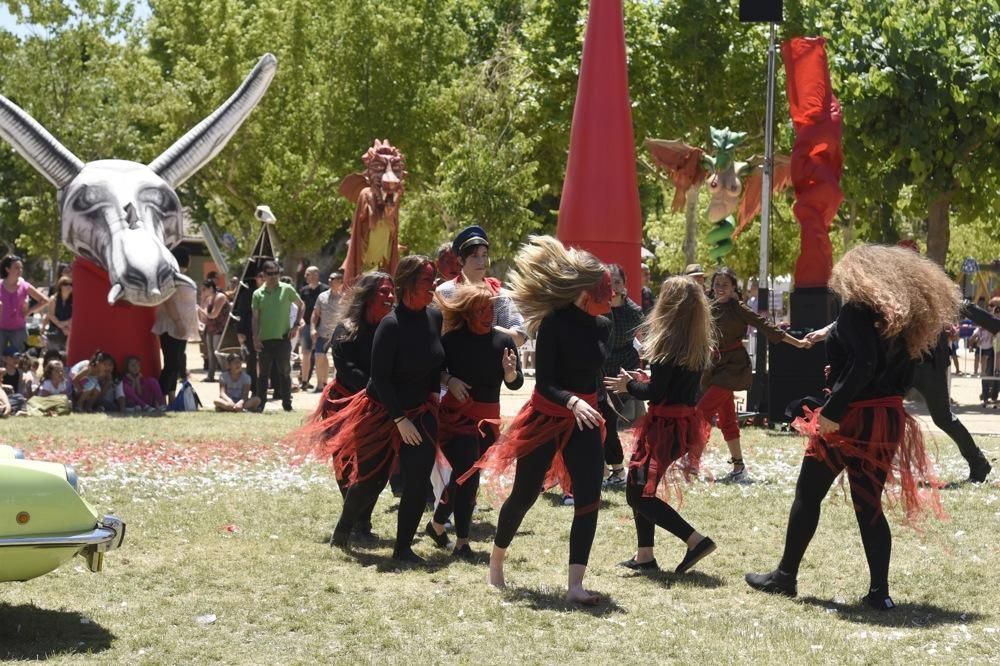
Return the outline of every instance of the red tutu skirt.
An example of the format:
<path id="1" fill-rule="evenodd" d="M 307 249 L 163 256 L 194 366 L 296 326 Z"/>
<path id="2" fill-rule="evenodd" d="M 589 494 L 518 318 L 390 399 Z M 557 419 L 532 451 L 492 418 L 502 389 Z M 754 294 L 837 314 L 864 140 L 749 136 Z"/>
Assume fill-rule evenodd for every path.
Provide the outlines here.
<path id="1" fill-rule="evenodd" d="M 350 398 L 354 393 L 336 379 L 327 384 L 323 391 L 323 395 L 314 411 L 306 421 L 310 423 L 321 421 L 330 416 L 344 406 L 346 403 L 345 399 Z"/>
<path id="2" fill-rule="evenodd" d="M 546 399 L 536 390 L 495 444 L 457 482 L 462 483 L 478 471 L 492 473 L 497 479 L 517 460 L 527 455 L 539 447 L 555 440 L 556 451 L 543 483 L 545 490 L 559 484 L 568 495 L 572 493 L 570 476 L 564 462 L 563 452 L 577 425 L 572 410 Z M 597 394 L 585 394 L 578 397 L 597 409 Z M 606 432 L 603 423 L 600 428 L 602 440 Z"/>
<path id="3" fill-rule="evenodd" d="M 494 435 L 498 435 L 500 422 L 500 404 L 476 402 L 470 399 L 459 401 L 449 391 L 442 399 L 439 412 L 438 442 L 443 446 L 456 436 L 485 436 L 485 428 L 493 430 Z"/>
<path id="4" fill-rule="evenodd" d="M 809 437 L 805 455 L 823 461 L 835 470 L 847 467 L 849 474 L 863 474 L 875 484 L 880 473 L 886 475 L 885 491 L 891 506 L 902 505 L 906 523 L 915 524 L 930 510 L 939 518 L 945 518 L 938 490 L 940 486 L 925 448 L 919 424 L 905 411 L 900 395 L 850 403 L 841 421 L 837 432 L 820 436 L 818 430 L 818 418 L 822 410 L 805 408 L 806 416 L 795 419 L 791 426 Z M 881 497 L 861 496 L 872 507 L 881 508 Z M 871 428 L 866 428 L 865 410 L 871 413 Z M 867 438 L 861 439 L 866 430 L 870 430 Z"/>
<path id="5" fill-rule="evenodd" d="M 313 454 L 329 460 L 338 479 L 347 479 L 349 486 L 374 477 L 393 462 L 402 442 L 397 426 L 381 403 L 369 397 L 367 391 L 360 391 L 353 396 L 338 404 L 335 412 L 318 423 L 308 424 L 305 428 L 321 429 L 325 436 L 315 443 Z M 422 428 L 420 416 L 430 412 L 437 416 L 438 398 L 436 393 L 430 395 L 425 403 L 404 413 L 418 428 Z M 423 432 L 424 436 L 429 438 L 429 433 Z"/>
<path id="6" fill-rule="evenodd" d="M 710 434 L 710 426 L 694 406 L 680 405 L 651 405 L 635 428 L 635 443 L 629 466 L 633 468 L 648 468 L 643 496 L 652 497 L 657 495 L 657 488 L 662 482 L 665 501 L 669 499 L 672 486 L 678 499 L 682 500 L 681 481 L 689 481 L 699 470 L 701 457 Z"/>

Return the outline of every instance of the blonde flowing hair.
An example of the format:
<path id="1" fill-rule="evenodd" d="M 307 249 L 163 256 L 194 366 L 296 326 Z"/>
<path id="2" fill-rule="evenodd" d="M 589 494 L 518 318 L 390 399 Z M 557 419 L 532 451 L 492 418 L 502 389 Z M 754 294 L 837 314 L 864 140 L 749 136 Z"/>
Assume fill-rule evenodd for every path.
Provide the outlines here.
<path id="1" fill-rule="evenodd" d="M 452 296 L 445 298 L 436 292 L 435 301 L 443 316 L 442 334 L 466 326 L 466 317 L 473 311 L 483 307 L 494 298 L 490 289 L 485 285 L 460 284 L 456 288 Z"/>
<path id="2" fill-rule="evenodd" d="M 652 363 L 671 363 L 699 372 L 708 366 L 717 335 L 708 300 L 702 287 L 689 277 L 677 276 L 666 279 L 663 283 L 654 307 L 636 333 L 642 340 L 643 356 Z"/>
<path id="3" fill-rule="evenodd" d="M 907 248 L 872 245 L 860 245 L 848 251 L 833 268 L 829 286 L 840 298 L 842 303 L 862 303 L 880 315 L 878 326 L 880 336 L 887 339 L 901 334 L 910 358 L 916 359 L 935 345 L 944 327 L 956 321 L 960 304 L 959 290 L 938 265 Z"/>
<path id="4" fill-rule="evenodd" d="M 524 318 L 527 330 L 533 337 L 542 320 L 555 309 L 563 307 L 574 302 L 583 290 L 594 288 L 601 280 L 606 269 L 604 264 L 588 252 L 574 248 L 567 249 L 559 240 L 550 236 L 530 236 L 527 244 L 523 246 L 516 257 L 508 278 L 512 288 L 512 297 Z"/>

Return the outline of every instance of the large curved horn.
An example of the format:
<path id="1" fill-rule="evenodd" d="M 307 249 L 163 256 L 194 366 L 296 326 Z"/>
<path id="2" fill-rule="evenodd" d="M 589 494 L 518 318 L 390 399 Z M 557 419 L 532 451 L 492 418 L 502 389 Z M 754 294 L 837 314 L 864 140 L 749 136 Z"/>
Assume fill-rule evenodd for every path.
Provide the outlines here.
<path id="1" fill-rule="evenodd" d="M 25 111 L 5 97 L 0 94 L 0 136 L 5 140 L 39 172 L 56 187 L 61 189 L 70 183 L 83 168 L 83 162 L 67 149 L 33 118 Z"/>
<path id="2" fill-rule="evenodd" d="M 190 130 L 150 164 L 150 168 L 174 188 L 179 187 L 219 153 L 264 95 L 276 72 L 277 58 L 269 53 L 264 55 L 233 95 L 212 114 Z"/>

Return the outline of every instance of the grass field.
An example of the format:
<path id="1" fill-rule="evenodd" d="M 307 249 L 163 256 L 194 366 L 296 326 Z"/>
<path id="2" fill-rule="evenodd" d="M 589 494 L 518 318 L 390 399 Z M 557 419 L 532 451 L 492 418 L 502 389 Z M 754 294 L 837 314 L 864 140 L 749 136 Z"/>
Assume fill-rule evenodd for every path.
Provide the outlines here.
<path id="1" fill-rule="evenodd" d="M 606 663 L 663 663 L 807 663 L 1000 662 L 1000 587 L 997 583 L 1000 522 L 1000 485 L 959 486 L 941 491 L 950 521 L 930 523 L 921 534 L 895 525 L 891 589 L 898 608 L 889 614 L 861 610 L 856 601 L 866 592 L 867 571 L 852 511 L 835 485 L 799 576 L 799 599 L 792 601 L 754 593 L 741 581 L 745 571 L 770 569 L 779 557 L 801 449 L 800 438 L 747 432 L 747 457 L 755 484 L 729 487 L 701 480 L 686 489 L 682 513 L 697 529 L 713 537 L 720 548 L 688 575 L 637 576 L 615 564 L 633 554 L 634 532 L 623 492 L 605 492 L 587 586 L 610 597 L 604 606 L 583 611 L 562 601 L 571 513 L 554 494 L 541 496 L 509 551 L 508 592 L 496 593 L 485 586 L 485 564 L 454 563 L 424 537 L 413 548 L 430 559 L 426 568 L 397 570 L 390 559 L 390 539 L 373 549 L 343 553 L 326 546 L 341 501 L 326 467 L 301 460 L 279 439 L 296 426 L 302 415 L 277 413 L 254 417 L 200 413 L 147 419 L 76 416 L 53 419 L 8 419 L 0 424 L 0 441 L 22 446 L 35 455 L 75 462 L 82 471 L 89 502 L 128 521 L 124 548 L 109 555 L 104 573 L 89 574 L 80 559 L 38 580 L 0 586 L 0 658 L 110 663 Z M 486 556 L 498 511 L 485 496 L 473 530 L 474 549 Z M 947 480 L 964 479 L 968 471 L 950 441 L 940 443 L 939 472 Z M 396 501 L 387 491 L 375 512 L 375 531 L 386 538 L 394 533 Z M 658 560 L 671 571 L 684 552 L 681 543 L 659 532 Z M 724 455 L 717 446 L 705 457 L 706 470 L 724 471 Z M 979 440 L 993 459 L 1000 451 L 1000 438 Z"/>

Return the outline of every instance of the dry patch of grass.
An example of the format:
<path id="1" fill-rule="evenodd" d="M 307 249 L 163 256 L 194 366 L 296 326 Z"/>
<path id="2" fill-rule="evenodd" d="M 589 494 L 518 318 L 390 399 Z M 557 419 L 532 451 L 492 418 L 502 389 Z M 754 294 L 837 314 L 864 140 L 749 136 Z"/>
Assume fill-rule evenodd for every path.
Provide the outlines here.
<path id="1" fill-rule="evenodd" d="M 615 564 L 633 553 L 634 532 L 622 492 L 606 492 L 588 578 L 589 586 L 610 598 L 603 607 L 583 611 L 562 602 L 571 511 L 549 494 L 540 498 L 511 547 L 508 574 L 513 589 L 501 595 L 485 586 L 485 566 L 455 563 L 425 538 L 414 549 L 430 559 L 427 568 L 398 570 L 389 559 L 396 501 L 385 492 L 375 513 L 375 531 L 387 539 L 376 548 L 343 553 L 325 545 L 340 506 L 339 493 L 323 465 L 291 465 L 279 441 L 302 417 L 282 414 L 239 417 L 203 413 L 158 419 L 116 419 L 98 416 L 3 422 L 0 438 L 27 448 L 87 450 L 85 479 L 90 502 L 129 521 L 125 548 L 110 555 L 104 574 L 88 574 L 78 562 L 34 581 L 0 587 L 0 657 L 33 659 L 43 655 L 62 661 L 171 663 L 569 662 L 674 662 L 899 663 L 907 661 L 991 661 L 1000 653 L 1000 594 L 994 580 L 1000 522 L 1000 486 L 959 486 L 942 493 L 951 521 L 931 524 L 922 535 L 896 526 L 891 582 L 898 609 L 888 615 L 861 610 L 855 602 L 866 591 L 867 573 L 853 514 L 834 486 L 800 575 L 798 601 L 772 598 L 747 589 L 741 575 L 773 566 L 779 557 L 801 449 L 799 438 L 748 433 L 748 458 L 756 484 L 728 487 L 700 480 L 686 490 L 682 514 L 720 546 L 689 575 L 637 576 Z M 475 515 L 474 550 L 486 554 L 498 511 L 487 505 Z M 681 559 L 684 546 L 667 534 L 659 533 L 658 559 L 666 569 Z M 949 441 L 939 451 L 944 478 L 964 478 L 966 469 Z M 113 452 L 164 444 L 183 450 L 181 456 L 113 456 Z M 718 472 L 726 468 L 719 450 L 706 456 L 706 468 Z M 980 441 L 995 458 L 1000 439 Z"/>

